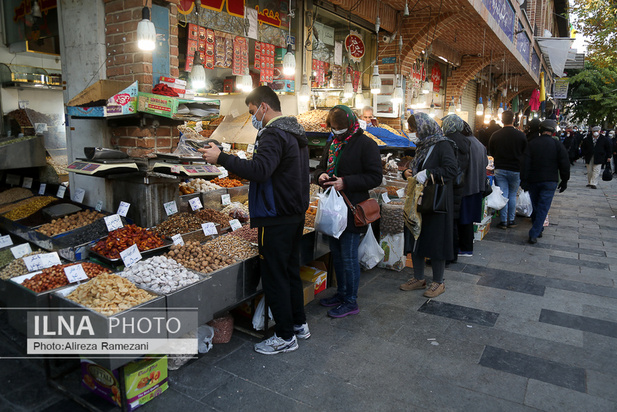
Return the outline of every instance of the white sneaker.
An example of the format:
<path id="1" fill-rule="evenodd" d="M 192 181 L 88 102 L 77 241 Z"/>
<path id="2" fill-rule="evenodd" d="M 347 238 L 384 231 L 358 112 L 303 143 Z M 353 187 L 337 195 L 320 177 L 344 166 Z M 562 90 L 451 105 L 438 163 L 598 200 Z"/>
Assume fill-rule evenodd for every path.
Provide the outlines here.
<path id="1" fill-rule="evenodd" d="M 307 323 L 305 323 L 301 325 L 295 325 L 294 324 L 293 329 L 295 336 L 299 339 L 308 339 L 311 335 L 309 328 Z"/>
<path id="2" fill-rule="evenodd" d="M 267 355 L 276 354 L 286 352 L 290 352 L 298 349 L 298 345 L 297 340 L 295 335 L 288 341 L 281 338 L 274 334 L 272 337 L 254 345 L 254 350 L 259 353 Z"/>

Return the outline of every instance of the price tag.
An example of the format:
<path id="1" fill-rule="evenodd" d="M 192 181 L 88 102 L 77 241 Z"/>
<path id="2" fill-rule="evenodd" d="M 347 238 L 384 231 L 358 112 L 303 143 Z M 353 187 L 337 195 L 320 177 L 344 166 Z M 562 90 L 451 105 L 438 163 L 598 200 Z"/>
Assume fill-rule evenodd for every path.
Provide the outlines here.
<path id="1" fill-rule="evenodd" d="M 118 214 L 108 216 L 104 217 L 105 222 L 107 226 L 109 232 L 122 228 L 123 226 L 122 220 Z"/>
<path id="2" fill-rule="evenodd" d="M 25 188 L 31 189 L 32 188 L 33 178 L 29 177 L 24 177 L 23 186 Z"/>
<path id="3" fill-rule="evenodd" d="M 228 194 L 223 194 L 225 195 L 221 195 L 221 199 L 222 205 L 229 205 L 231 202 L 230 195 Z"/>
<path id="4" fill-rule="evenodd" d="M 142 257 L 140 253 L 136 244 L 133 244 L 132 246 L 119 253 L 122 259 L 124 264 L 127 268 L 131 266 L 140 261 Z"/>
<path id="5" fill-rule="evenodd" d="M 184 246 L 184 241 L 180 233 L 172 236 L 172 240 L 174 245 Z"/>
<path id="6" fill-rule="evenodd" d="M 203 232 L 206 236 L 217 235 L 217 233 L 218 233 L 214 223 L 212 222 L 202 223 L 202 228 Z"/>
<path id="7" fill-rule="evenodd" d="M 89 279 L 83 268 L 82 264 L 77 264 L 70 266 L 64 268 L 64 271 L 69 283 L 73 283 L 84 280 Z"/>
<path id="8" fill-rule="evenodd" d="M 237 156 L 241 159 L 242 159 L 246 160 L 247 158 L 246 153 L 243 151 L 239 151 L 238 153 L 237 151 Z"/>
<path id="9" fill-rule="evenodd" d="M 387 193 L 388 192 L 384 192 L 383 194 L 382 192 L 382 198 L 385 204 L 389 203 L 391 201 Z"/>
<path id="10" fill-rule="evenodd" d="M 189 203 L 193 211 L 203 208 L 201 201 L 199 197 L 196 197 L 189 200 Z"/>
<path id="11" fill-rule="evenodd" d="M 77 188 L 74 195 L 74 199 L 73 200 L 78 203 L 83 203 L 83 202 L 85 195 L 85 190 L 81 188 Z"/>
<path id="12" fill-rule="evenodd" d="M 172 165 L 171 168 L 171 172 L 177 174 L 181 173 L 181 166 L 179 165 Z"/>
<path id="13" fill-rule="evenodd" d="M 164 208 L 166 212 L 167 216 L 169 216 L 177 213 L 178 211 L 177 205 L 175 201 L 169 201 L 171 202 L 164 203 Z"/>
<path id="14" fill-rule="evenodd" d="M 61 184 L 58 188 L 57 192 L 56 197 L 63 198 L 65 198 L 64 197 L 66 190 L 66 186 L 62 185 Z"/>
<path id="15" fill-rule="evenodd" d="M 234 118 L 235 118 L 239 116 L 239 113 L 237 109 L 233 109 L 230 113 L 233 119 Z"/>
<path id="16" fill-rule="evenodd" d="M 126 217 L 127 214 L 130 207 L 130 204 L 126 202 L 122 201 L 121 201 L 119 206 L 118 209 L 117 214 L 121 216 Z"/>
<path id="17" fill-rule="evenodd" d="M 27 254 L 32 253 L 32 251 L 29 243 L 25 243 L 14 247 L 10 249 L 15 259 L 18 259 Z"/>
<path id="18" fill-rule="evenodd" d="M 397 195 L 399 198 L 403 198 L 405 195 L 405 188 L 401 188 L 396 191 Z"/>
<path id="19" fill-rule="evenodd" d="M 203 131 L 203 121 L 197 121 L 195 125 L 195 131 L 199 133 L 199 132 Z"/>
<path id="20" fill-rule="evenodd" d="M 366 130 L 367 126 L 367 122 L 363 120 L 359 119 L 358 120 L 359 126 L 364 130 Z"/>
<path id="21" fill-rule="evenodd" d="M 44 195 L 45 193 L 46 187 L 46 183 L 41 183 L 40 185 L 38 194 L 40 195 Z"/>
<path id="22" fill-rule="evenodd" d="M 101 212 L 103 205 L 103 201 L 101 200 L 100 199 L 97 203 L 96 208 L 95 208 L 97 212 Z"/>
<path id="23" fill-rule="evenodd" d="M 11 185 L 14 186 L 18 186 L 20 182 L 20 176 L 12 174 L 7 174 L 6 177 L 6 183 Z"/>
<path id="24" fill-rule="evenodd" d="M 58 254 L 54 251 L 53 253 L 41 254 L 25 257 L 23 259 L 26 265 L 27 269 L 31 272 L 41 270 L 52 266 L 61 264 Z"/>
<path id="25" fill-rule="evenodd" d="M 220 179 L 228 177 L 228 171 L 223 167 L 218 167 L 218 168 L 221 173 L 218 177 Z"/>
<path id="26" fill-rule="evenodd" d="M 0 248 L 8 247 L 9 246 L 13 245 L 12 239 L 11 239 L 10 235 L 6 235 L 4 236 L 0 236 Z"/>
<path id="27" fill-rule="evenodd" d="M 230 152 L 231 149 L 231 145 L 228 143 L 222 143 L 223 152 Z"/>
<path id="28" fill-rule="evenodd" d="M 242 226 L 238 219 L 234 219 L 229 221 L 232 231 L 235 231 L 241 228 Z"/>
<path id="29" fill-rule="evenodd" d="M 251 153 L 250 154 L 254 153 L 255 145 L 253 144 L 248 144 L 247 149 L 247 153 Z"/>

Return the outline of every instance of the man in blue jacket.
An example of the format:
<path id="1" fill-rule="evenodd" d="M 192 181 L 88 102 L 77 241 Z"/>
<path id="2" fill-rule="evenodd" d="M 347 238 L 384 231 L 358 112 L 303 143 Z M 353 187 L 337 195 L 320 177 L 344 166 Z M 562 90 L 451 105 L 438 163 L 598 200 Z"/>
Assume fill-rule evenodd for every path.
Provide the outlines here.
<path id="1" fill-rule="evenodd" d="M 261 279 L 267 304 L 271 310 L 276 324 L 274 336 L 255 345 L 254 350 L 263 354 L 274 354 L 293 351 L 298 348 L 297 338 L 306 339 L 310 336 L 305 314 L 302 282 L 300 276 L 300 243 L 303 232 L 305 215 L 309 202 L 309 180 L 308 141 L 303 127 L 299 125 L 295 117 L 286 117 L 282 115 L 279 98 L 268 86 L 260 86 L 252 91 L 244 100 L 252 117 L 252 124 L 258 131 L 252 160 L 243 159 L 220 151 L 214 144 L 199 150 L 208 163 L 219 164 L 241 177 L 250 180 L 249 193 L 249 207 L 251 227 L 258 228 Z"/>

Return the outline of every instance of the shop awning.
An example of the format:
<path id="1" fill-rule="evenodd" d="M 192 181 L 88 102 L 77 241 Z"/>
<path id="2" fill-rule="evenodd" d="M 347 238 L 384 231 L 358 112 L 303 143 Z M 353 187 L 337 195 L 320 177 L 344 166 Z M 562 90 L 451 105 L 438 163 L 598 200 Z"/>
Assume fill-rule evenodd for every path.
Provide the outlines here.
<path id="1" fill-rule="evenodd" d="M 570 49 L 574 39 L 567 37 L 546 37 L 542 38 L 536 38 L 546 62 L 551 70 L 559 77 L 565 76 L 564 70 L 567 59 L 568 60 Z"/>

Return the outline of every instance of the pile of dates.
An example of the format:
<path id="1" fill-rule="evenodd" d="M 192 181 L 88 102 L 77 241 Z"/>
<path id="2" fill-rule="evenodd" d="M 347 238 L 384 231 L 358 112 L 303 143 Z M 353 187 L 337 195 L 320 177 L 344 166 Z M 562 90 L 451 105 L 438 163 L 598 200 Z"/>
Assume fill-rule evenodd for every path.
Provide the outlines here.
<path id="1" fill-rule="evenodd" d="M 131 224 L 110 232 L 107 238 L 101 240 L 92 247 L 93 251 L 109 259 L 120 259 L 120 252 L 136 244 L 140 252 L 160 247 L 164 245 L 163 237 L 150 230 Z"/>

